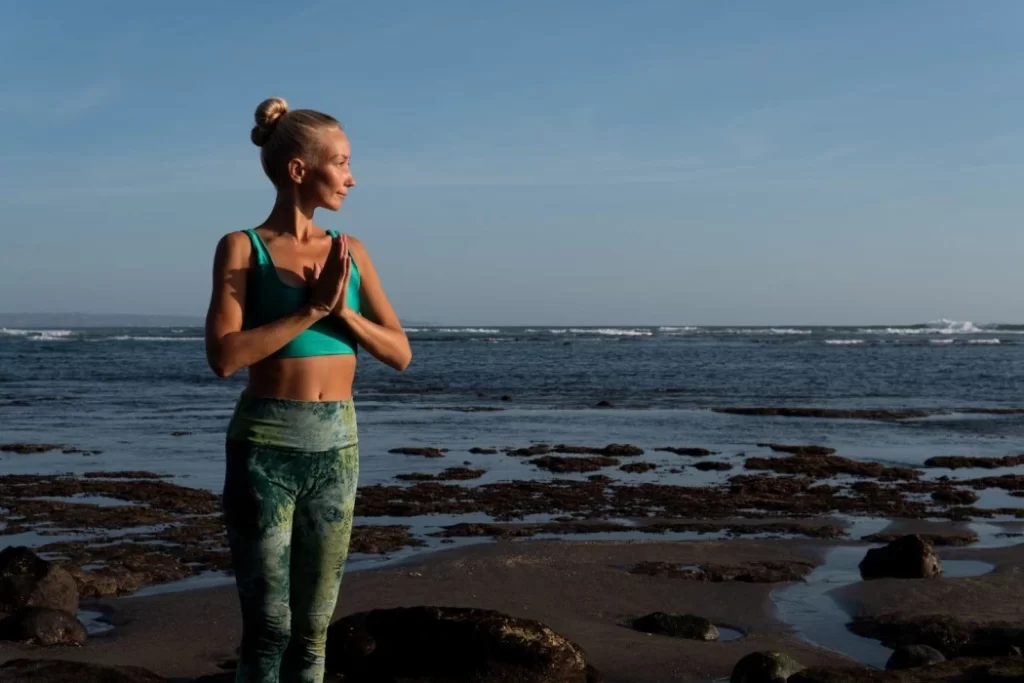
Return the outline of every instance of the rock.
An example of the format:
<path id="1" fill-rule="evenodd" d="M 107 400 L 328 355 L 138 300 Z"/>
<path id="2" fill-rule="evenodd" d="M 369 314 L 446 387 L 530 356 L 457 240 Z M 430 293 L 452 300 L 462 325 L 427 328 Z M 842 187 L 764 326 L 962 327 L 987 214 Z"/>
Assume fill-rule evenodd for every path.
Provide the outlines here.
<path id="1" fill-rule="evenodd" d="M 475 454 L 497 454 L 498 450 L 495 448 L 490 448 L 474 447 L 469 450 L 470 453 Z"/>
<path id="2" fill-rule="evenodd" d="M 891 411 L 887 410 L 856 410 L 840 409 L 806 408 L 764 407 L 718 407 L 710 409 L 714 412 L 739 415 L 758 416 L 809 417 L 831 419 L 860 419 L 889 421 L 925 417 L 933 413 L 928 411 L 918 410 Z"/>
<path id="3" fill-rule="evenodd" d="M 0 553 L 0 613 L 11 614 L 24 607 L 29 606 L 47 607 L 73 614 L 77 614 L 79 597 L 76 583 L 67 571 L 38 557 L 34 552 L 23 546 L 9 546 Z"/>
<path id="4" fill-rule="evenodd" d="M 619 464 L 619 459 L 603 456 L 566 457 L 546 455 L 529 461 L 530 463 L 542 469 L 557 473 L 590 472 L 606 467 L 614 466 Z"/>
<path id="5" fill-rule="evenodd" d="M 94 479 L 98 478 L 109 479 L 152 479 L 171 478 L 173 475 L 165 474 L 161 474 L 148 471 L 94 471 L 83 473 L 81 476 L 87 479 Z"/>
<path id="6" fill-rule="evenodd" d="M 1024 680 L 1024 658 L 1005 657 L 1001 658 L 964 658 L 952 660 L 910 670 L 881 671 L 857 667 L 816 667 L 804 670 L 790 677 L 787 683 L 1014 683 Z"/>
<path id="7" fill-rule="evenodd" d="M 762 651 L 749 654 L 740 659 L 734 667 L 730 679 L 730 683 L 787 683 L 787 679 L 795 673 L 802 671 L 805 667 L 787 654 L 776 651 Z"/>
<path id="8" fill-rule="evenodd" d="M 77 586 L 79 597 L 86 598 L 106 597 L 134 593 L 147 583 L 149 576 L 142 572 L 136 572 L 120 567 L 111 567 L 88 572 L 76 567 L 69 567 L 67 571 L 71 575 Z"/>
<path id="9" fill-rule="evenodd" d="M 0 683 L 167 683 L 167 680 L 146 669 L 128 666 L 105 666 L 62 660 L 12 659 L 0 666 Z"/>
<path id="10" fill-rule="evenodd" d="M 431 474 L 429 473 L 417 473 L 399 474 L 395 476 L 396 479 L 406 481 L 429 481 L 452 480 L 467 480 L 479 478 L 487 471 L 480 469 L 473 469 L 465 467 L 453 467 L 447 469 L 440 473 Z"/>
<path id="11" fill-rule="evenodd" d="M 11 452 L 19 454 L 32 454 L 41 453 L 65 448 L 61 445 L 49 444 L 11 443 L 10 443 L 8 444 L 0 444 L 0 452 Z"/>
<path id="12" fill-rule="evenodd" d="M 236 675 L 234 671 L 227 671 L 219 673 L 206 675 L 192 680 L 191 683 L 235 683 L 236 679 Z M 323 680 L 326 683 L 344 683 L 344 679 L 339 676 L 325 676 Z"/>
<path id="13" fill-rule="evenodd" d="M 886 670 L 892 670 L 905 669 L 926 666 L 947 660 L 940 651 L 926 645 L 911 645 L 898 647 L 890 657 L 886 664 Z"/>
<path id="14" fill-rule="evenodd" d="M 1015 456 L 993 457 L 940 456 L 927 459 L 924 463 L 924 467 L 953 469 L 964 468 L 977 468 L 992 469 L 1018 466 L 1024 463 L 1024 454 Z"/>
<path id="15" fill-rule="evenodd" d="M 425 545 L 423 541 L 411 535 L 411 527 L 404 525 L 381 525 L 369 524 L 355 526 L 352 531 L 349 547 L 349 552 L 353 554 L 382 554 L 395 551 L 407 547 L 417 547 Z"/>
<path id="16" fill-rule="evenodd" d="M 394 454 L 415 455 L 433 458 L 443 457 L 444 453 L 448 453 L 448 449 L 444 449 L 424 447 L 400 447 L 391 449 L 387 452 Z"/>
<path id="17" fill-rule="evenodd" d="M 601 408 L 613 408 L 614 404 L 609 401 L 605 400 L 600 400 L 596 405 L 596 407 Z"/>
<path id="18" fill-rule="evenodd" d="M 72 614 L 51 608 L 31 606 L 22 608 L 10 616 L 0 622 L 0 639 L 22 642 L 45 646 L 62 645 L 81 645 L 86 642 L 87 634 L 85 627 Z"/>
<path id="19" fill-rule="evenodd" d="M 758 561 L 732 565 L 708 564 L 692 565 L 684 565 L 660 561 L 648 561 L 637 564 L 630 570 L 631 574 L 674 578 L 710 582 L 727 582 L 732 581 L 750 583 L 768 583 L 801 581 L 816 567 L 812 564 L 796 561 L 778 562 Z"/>
<path id="20" fill-rule="evenodd" d="M 942 504 L 961 505 L 971 505 L 979 500 L 978 494 L 969 490 L 959 490 L 951 488 L 944 488 L 932 493 L 931 497 L 934 502 Z"/>
<path id="21" fill-rule="evenodd" d="M 644 451 L 638 447 L 628 444 L 609 444 L 603 447 L 580 446 L 561 444 L 557 444 L 549 448 L 549 452 L 561 454 L 586 455 L 600 455 L 613 457 L 634 456 L 642 455 Z"/>
<path id="22" fill-rule="evenodd" d="M 846 628 L 858 635 L 879 640 L 884 646 L 892 649 L 912 645 L 926 645 L 935 649 L 948 659 L 974 657 L 1018 656 L 1020 645 L 1024 644 L 1024 622 L 978 622 L 963 620 L 944 614 L 922 615 L 910 617 L 897 613 L 856 617 Z"/>
<path id="23" fill-rule="evenodd" d="M 938 534 L 920 533 L 919 537 L 935 546 L 964 547 L 976 543 L 979 539 L 974 533 L 950 534 Z M 905 534 L 887 533 L 877 533 L 862 537 L 861 540 L 874 543 L 889 543 L 902 537 Z"/>
<path id="24" fill-rule="evenodd" d="M 720 634 L 718 628 L 706 618 L 690 614 L 676 614 L 660 612 L 655 612 L 633 620 L 632 627 L 637 630 L 643 632 L 695 640 L 710 641 L 718 640 Z"/>
<path id="25" fill-rule="evenodd" d="M 695 468 L 702 471 L 727 471 L 733 469 L 733 465 L 729 463 L 721 461 L 701 461 L 694 465 Z"/>
<path id="26" fill-rule="evenodd" d="M 544 455 L 551 452 L 551 447 L 546 444 L 539 444 L 531 446 L 515 449 L 507 449 L 507 454 L 514 456 L 531 456 Z"/>
<path id="27" fill-rule="evenodd" d="M 180 437 L 184 436 L 191 435 L 191 431 L 173 431 L 175 432 L 171 432 L 171 436 L 176 437 Z"/>
<path id="28" fill-rule="evenodd" d="M 233 672 L 223 672 L 219 673 L 206 675 L 192 680 L 191 683 L 235 683 L 236 679 L 236 674 Z M 325 678 L 325 681 L 330 679 Z"/>
<path id="29" fill-rule="evenodd" d="M 697 448 L 683 447 L 679 448 L 675 447 L 661 447 L 654 450 L 664 452 L 669 452 L 678 455 L 694 457 L 705 457 L 716 453 L 717 452 L 702 448 Z"/>
<path id="30" fill-rule="evenodd" d="M 513 399 L 511 395 L 502 395 L 499 400 L 506 401 L 512 401 Z"/>
<path id="31" fill-rule="evenodd" d="M 868 580 L 882 578 L 930 578 L 942 575 L 942 565 L 931 544 L 918 535 L 908 535 L 900 538 L 881 548 L 870 549 L 859 565 L 860 572 L 863 579 Z"/>
<path id="32" fill-rule="evenodd" d="M 625 472 L 634 473 L 644 473 L 656 469 L 657 465 L 653 463 L 636 462 L 638 463 L 629 463 L 622 465 L 619 469 Z"/>
<path id="33" fill-rule="evenodd" d="M 773 443 L 758 443 L 757 446 L 763 448 L 768 448 L 775 452 L 783 452 L 798 455 L 831 455 L 835 453 L 837 449 L 816 445 L 789 445 Z"/>
<path id="34" fill-rule="evenodd" d="M 744 467 L 750 470 L 768 470 L 785 474 L 801 474 L 817 478 L 827 478 L 840 474 L 879 478 L 887 480 L 914 480 L 920 476 L 920 472 L 912 468 L 902 467 L 888 467 L 876 462 L 866 462 L 838 456 L 817 454 L 800 453 L 789 457 L 771 457 L 767 458 L 753 457 L 746 459 Z"/>
<path id="35" fill-rule="evenodd" d="M 580 647 L 538 622 L 483 609 L 427 606 L 375 610 L 349 615 L 335 622 L 328 628 L 326 666 L 328 673 L 343 675 L 353 680 L 460 681 L 475 683 L 583 683 L 598 676 L 587 664 L 585 654 Z"/>
<path id="36" fill-rule="evenodd" d="M 629 444 L 610 444 L 601 449 L 601 455 L 615 457 L 638 456 L 644 454 L 643 449 Z"/>

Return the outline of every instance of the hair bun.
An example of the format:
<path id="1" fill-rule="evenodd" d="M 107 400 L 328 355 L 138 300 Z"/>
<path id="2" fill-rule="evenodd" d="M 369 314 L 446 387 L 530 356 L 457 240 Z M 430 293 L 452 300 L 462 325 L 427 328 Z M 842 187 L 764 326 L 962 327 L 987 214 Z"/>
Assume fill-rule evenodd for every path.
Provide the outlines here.
<path id="1" fill-rule="evenodd" d="M 278 125 L 280 118 L 289 111 L 288 103 L 280 97 L 268 98 L 259 104 L 255 112 L 255 125 L 251 132 L 251 141 L 258 146 L 263 146 Z"/>

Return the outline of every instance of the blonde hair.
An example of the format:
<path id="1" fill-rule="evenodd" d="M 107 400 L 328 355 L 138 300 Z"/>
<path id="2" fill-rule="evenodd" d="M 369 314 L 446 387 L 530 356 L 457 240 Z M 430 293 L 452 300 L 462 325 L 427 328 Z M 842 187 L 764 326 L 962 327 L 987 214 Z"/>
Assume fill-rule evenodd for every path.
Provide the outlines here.
<path id="1" fill-rule="evenodd" d="M 264 171 L 276 187 L 287 177 L 287 163 L 295 157 L 314 165 L 318 163 L 320 153 L 319 132 L 332 127 L 342 128 L 340 122 L 332 116 L 310 109 L 289 110 L 287 102 L 283 98 L 275 97 L 262 101 L 255 111 L 255 124 L 250 136 L 253 143 L 261 148 L 261 161 Z"/>

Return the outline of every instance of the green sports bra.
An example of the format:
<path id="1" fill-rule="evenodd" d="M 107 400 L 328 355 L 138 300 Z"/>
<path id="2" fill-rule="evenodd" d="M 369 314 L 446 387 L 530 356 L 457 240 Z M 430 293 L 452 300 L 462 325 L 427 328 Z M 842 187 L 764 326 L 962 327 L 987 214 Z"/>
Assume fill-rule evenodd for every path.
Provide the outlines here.
<path id="1" fill-rule="evenodd" d="M 242 329 L 250 329 L 267 324 L 296 311 L 308 302 L 310 291 L 306 286 L 299 287 L 288 284 L 282 280 L 263 240 L 253 228 L 245 231 L 251 242 L 256 258 L 256 265 L 249 270 Z M 316 322 L 271 356 L 275 358 L 291 358 L 330 355 L 356 355 L 358 346 L 342 322 L 329 316 Z M 343 295 L 347 297 L 348 306 L 354 311 L 359 313 L 359 298 L 360 276 L 355 260 L 351 259 L 351 272 L 348 289 Z M 332 238 L 337 236 L 337 231 L 327 231 Z"/>

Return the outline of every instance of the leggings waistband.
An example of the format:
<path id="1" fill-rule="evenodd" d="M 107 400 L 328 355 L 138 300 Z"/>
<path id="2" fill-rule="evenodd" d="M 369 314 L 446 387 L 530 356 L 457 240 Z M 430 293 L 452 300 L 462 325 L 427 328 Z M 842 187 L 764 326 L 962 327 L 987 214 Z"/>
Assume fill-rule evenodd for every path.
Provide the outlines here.
<path id="1" fill-rule="evenodd" d="M 227 439 L 265 447 L 291 451 L 320 452 L 341 449 L 358 443 L 358 432 L 353 399 L 341 401 L 302 401 L 272 398 L 253 397 L 243 393 L 239 399 L 227 431 Z"/>

